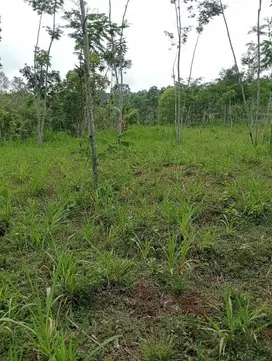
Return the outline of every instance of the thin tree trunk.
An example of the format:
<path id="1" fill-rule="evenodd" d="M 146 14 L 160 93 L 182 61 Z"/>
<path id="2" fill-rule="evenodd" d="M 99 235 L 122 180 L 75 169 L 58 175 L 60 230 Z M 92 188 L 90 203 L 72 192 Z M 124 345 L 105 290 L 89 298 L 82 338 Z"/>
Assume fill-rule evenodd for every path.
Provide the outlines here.
<path id="1" fill-rule="evenodd" d="M 178 42 L 177 63 L 177 78 L 178 76 L 176 88 L 177 106 L 177 111 L 176 113 L 177 117 L 176 121 L 177 127 L 177 132 L 176 136 L 177 144 L 181 144 L 182 130 L 182 123 L 181 102 L 181 75 L 180 71 L 181 49 L 182 38 L 181 29 L 181 13 L 180 0 L 175 1 L 176 22 L 178 38 Z"/>
<path id="2" fill-rule="evenodd" d="M 211 121 L 211 104 L 209 100 L 208 107 L 208 123 L 212 122 Z"/>
<path id="3" fill-rule="evenodd" d="M 192 77 L 192 74 L 195 57 L 198 44 L 201 33 L 198 33 L 197 39 L 195 44 L 191 61 L 189 75 L 187 86 L 188 90 L 189 93 L 190 91 L 190 89 L 189 89 Z M 186 108 L 187 95 L 186 90 L 183 95 L 184 95 L 183 108 L 183 112 L 182 117 L 184 117 L 184 113 Z M 185 121 L 185 126 L 189 126 L 188 125 L 190 122 L 190 118 L 189 120 L 190 114 L 190 107 L 187 113 Z"/>
<path id="4" fill-rule="evenodd" d="M 175 90 L 175 119 L 176 135 L 176 143 L 179 144 L 180 138 L 179 128 L 178 117 L 178 94 L 177 96 L 178 89 L 176 85 L 176 83 L 174 88 Z"/>
<path id="5" fill-rule="evenodd" d="M 271 104 L 272 97 L 272 93 L 270 93 L 269 99 L 267 107 L 267 111 L 266 118 L 263 123 L 262 138 L 262 142 L 264 142 L 265 132 L 266 127 L 270 116 Z"/>
<path id="6" fill-rule="evenodd" d="M 50 57 L 52 45 L 55 37 L 56 25 L 56 12 L 57 0 L 55 0 L 54 5 L 54 7 L 53 12 L 54 10 L 53 16 L 53 20 L 52 33 L 49 46 L 47 53 L 47 59 L 45 77 L 45 87 L 44 104 L 43 115 L 41 121 L 41 139 L 43 143 L 43 137 L 45 120 L 47 115 L 47 100 L 48 80 L 48 74 L 50 61 Z"/>
<path id="7" fill-rule="evenodd" d="M 90 79 L 90 61 L 89 44 L 89 40 L 87 28 L 87 19 L 86 15 L 85 10 L 84 0 L 80 0 L 81 20 L 81 24 L 83 35 L 83 48 L 85 65 L 85 69 L 84 73 L 85 77 L 86 103 L 88 129 L 92 151 L 92 166 L 93 182 L 95 188 L 98 184 L 98 167 L 97 160 L 96 143 L 95 128 L 93 112 L 93 101 L 91 92 Z"/>
<path id="8" fill-rule="evenodd" d="M 109 20 L 110 30 L 112 30 L 112 5 L 111 0 L 109 0 Z M 112 42 L 111 44 L 113 47 L 113 35 L 111 31 L 111 38 Z"/>
<path id="9" fill-rule="evenodd" d="M 80 106 L 81 112 L 79 115 L 81 119 L 80 130 L 80 137 L 82 137 L 86 129 L 86 124 L 87 122 L 85 118 L 86 118 L 87 113 L 85 107 L 86 99 L 86 95 L 85 98 L 85 102 L 84 99 L 84 91 L 85 89 L 83 76 L 84 76 L 85 72 L 83 70 L 83 74 L 81 72 L 80 76 L 79 81 L 80 79 L 80 100 L 81 108 Z M 80 64 L 79 62 L 80 69 L 84 69 L 84 65 L 82 63 L 83 56 L 82 52 L 82 48 L 79 60 Z"/>
<path id="10" fill-rule="evenodd" d="M 227 106 L 225 103 L 224 108 L 223 114 L 225 114 L 223 116 L 224 120 L 224 124 L 226 127 L 227 119 Z"/>
<path id="11" fill-rule="evenodd" d="M 204 109 L 203 114 L 203 123 L 205 124 L 206 123 L 206 119 L 207 111 L 208 110 Z"/>
<path id="12" fill-rule="evenodd" d="M 123 78 L 123 67 L 121 63 L 120 72 L 120 83 L 119 98 L 120 96 L 119 103 L 120 112 L 119 129 L 119 135 L 120 137 L 123 133 L 125 129 L 124 118 L 124 103 Z M 122 45 L 123 37 L 124 33 L 124 29 L 125 19 L 127 13 L 128 7 L 130 0 L 127 0 L 127 4 L 126 2 L 125 8 L 122 19 L 122 26 L 120 38 L 120 48 Z"/>
<path id="13" fill-rule="evenodd" d="M 185 125 L 186 127 L 190 125 L 191 121 L 190 122 L 191 112 L 192 110 L 190 105 L 188 111 L 186 115 Z"/>
<path id="14" fill-rule="evenodd" d="M 246 99 L 244 88 L 244 86 L 241 74 L 239 70 L 238 64 L 231 37 L 227 21 L 225 14 L 224 7 L 222 1 L 223 0 L 219 0 L 220 2 L 221 10 L 225 25 L 229 42 L 233 57 L 236 69 L 238 76 L 238 78 L 241 89 L 243 99 L 244 109 L 248 123 L 250 139 L 254 146 L 254 142 L 253 138 L 251 125 L 250 118 L 248 113 L 248 109 Z"/>
<path id="15" fill-rule="evenodd" d="M 191 61 L 190 67 L 190 71 L 188 81 L 188 86 L 190 86 L 192 75 L 193 68 L 196 52 L 199 41 L 199 40 L 201 33 L 198 33 L 197 39 L 195 45 L 192 58 Z"/>
<path id="16" fill-rule="evenodd" d="M 81 76 L 80 76 L 79 80 L 80 94 L 80 114 L 78 115 L 79 117 L 79 130 L 78 137 L 80 138 L 83 136 L 85 128 L 85 116 L 86 112 L 84 110 L 85 107 L 84 102 L 84 82 Z M 80 67 L 81 69 L 81 64 Z"/>
<path id="17" fill-rule="evenodd" d="M 176 143 L 178 143 L 178 110 L 177 93 L 177 87 L 176 82 L 175 67 L 177 58 L 177 54 L 176 53 L 175 59 L 173 64 L 173 68 L 172 73 L 174 86 L 175 104 L 175 119 L 176 137 Z"/>
<path id="18" fill-rule="evenodd" d="M 257 40 L 258 60 L 257 79 L 257 88 L 256 105 L 256 109 L 255 128 L 255 146 L 257 146 L 258 142 L 258 133 L 259 113 L 260 104 L 261 88 L 260 80 L 261 68 L 261 54 L 260 35 L 260 18 L 262 6 L 262 0 L 259 0 L 258 16 L 257 21 Z"/>
<path id="19" fill-rule="evenodd" d="M 233 100 L 229 99 L 229 109 L 228 114 L 229 116 L 231 129 L 233 128 L 233 124 L 232 109 L 232 101 Z"/>
<path id="20" fill-rule="evenodd" d="M 35 82 L 34 93 L 36 102 L 37 122 L 37 134 L 38 144 L 42 145 L 41 126 L 41 118 L 40 99 L 40 87 L 38 83 L 37 66 L 37 55 L 39 42 L 41 29 L 43 14 L 41 12 L 40 16 L 38 28 L 37 37 L 36 43 L 34 51 L 34 76 Z"/>
<path id="21" fill-rule="evenodd" d="M 272 149 L 272 120 L 271 118 L 270 132 L 270 143 L 269 141 L 270 145 L 270 149 Z"/>
<path id="22" fill-rule="evenodd" d="M 119 81 L 118 72 L 116 67 L 114 64 L 114 72 L 116 80 L 116 84 L 118 91 L 119 89 Z"/>
<path id="23" fill-rule="evenodd" d="M 112 109 L 113 91 L 113 73 L 114 69 L 112 67 L 111 69 L 111 73 L 110 92 L 110 97 L 109 112 L 110 124 L 113 128 L 114 124 Z M 113 54 L 114 50 L 114 39 L 112 29 L 112 4 L 111 0 L 109 0 L 109 22 L 111 34 L 111 51 Z M 118 77 L 116 69 L 116 66 L 115 69 L 115 75 L 117 84 L 118 86 Z"/>
<path id="24" fill-rule="evenodd" d="M 109 100 L 110 98 L 109 107 L 109 115 L 110 125 L 113 129 L 114 125 L 114 121 L 112 109 L 113 101 L 113 71 L 111 68 L 111 73 L 110 90 L 110 96 Z"/>
<path id="25" fill-rule="evenodd" d="M 253 128 L 254 124 L 254 118 L 255 104 L 255 100 L 252 96 L 251 107 L 250 118 L 251 124 L 251 128 Z"/>

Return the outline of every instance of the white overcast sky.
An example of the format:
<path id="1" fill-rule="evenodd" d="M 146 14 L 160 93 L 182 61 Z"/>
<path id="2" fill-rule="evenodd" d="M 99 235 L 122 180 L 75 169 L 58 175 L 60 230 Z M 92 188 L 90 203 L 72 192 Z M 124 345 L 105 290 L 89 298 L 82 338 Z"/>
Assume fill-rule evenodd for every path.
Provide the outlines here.
<path id="1" fill-rule="evenodd" d="M 146 89 L 154 85 L 161 87 L 171 84 L 171 75 L 174 56 L 174 51 L 169 51 L 169 42 L 164 34 L 164 30 L 173 31 L 175 27 L 174 9 L 169 0 L 131 0 L 127 16 L 130 26 L 126 31 L 129 47 L 128 58 L 132 60 L 133 64 L 125 79 L 130 86 L 132 90 Z M 8 76 L 18 75 L 18 70 L 23 67 L 25 63 L 31 64 L 33 60 L 33 48 L 35 43 L 38 20 L 37 14 L 22 0 L 0 0 L 0 14 L 2 18 L 2 43 L 0 43 L 0 56 L 2 57 L 3 69 Z M 213 20 L 205 29 L 200 39 L 193 71 L 193 78 L 202 77 L 207 81 L 216 78 L 221 69 L 231 66 L 233 62 L 222 17 Z M 226 14 L 235 49 L 239 58 L 245 52 L 245 44 L 251 39 L 247 34 L 251 26 L 256 24 L 257 18 L 258 0 L 226 0 L 228 7 Z M 52 53 L 53 68 L 60 71 L 62 76 L 75 65 L 76 59 L 73 53 L 73 41 L 64 35 L 61 40 L 54 43 Z M 183 76 L 188 77 L 191 58 L 196 38 L 195 33 L 190 33 L 188 42 L 182 51 L 181 67 Z M 112 0 L 114 20 L 121 22 L 122 14 L 126 0 Z M 108 0 L 88 0 L 89 8 L 98 10 L 102 12 L 108 12 Z M 263 8 L 262 17 L 271 16 L 272 10 L 269 6 L 271 0 L 263 0 Z M 49 40 L 47 35 L 44 31 L 40 44 L 41 48 L 47 49 Z M 46 18 L 43 25 L 50 25 L 50 18 Z M 66 0 L 67 9 L 72 0 Z"/>

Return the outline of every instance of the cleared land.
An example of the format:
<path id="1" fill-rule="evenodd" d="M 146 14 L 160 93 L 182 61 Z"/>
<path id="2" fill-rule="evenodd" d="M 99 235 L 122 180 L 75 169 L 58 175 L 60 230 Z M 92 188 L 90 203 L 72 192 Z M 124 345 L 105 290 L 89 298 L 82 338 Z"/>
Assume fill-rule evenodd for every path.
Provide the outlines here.
<path id="1" fill-rule="evenodd" d="M 54 360 L 58 361 L 87 360 L 144 360 L 148 361 L 195 360 L 248 360 L 272 360 L 271 296 L 272 218 L 272 156 L 266 145 L 255 150 L 250 143 L 246 129 L 205 128 L 185 129 L 183 146 L 176 146 L 173 127 L 139 127 L 130 128 L 120 144 L 116 142 L 114 133 L 98 133 L 100 185 L 96 191 L 90 187 L 90 167 L 87 143 L 64 136 L 51 136 L 42 149 L 33 142 L 19 143 L 6 143 L 0 146 L 0 311 L 0 360 Z"/>

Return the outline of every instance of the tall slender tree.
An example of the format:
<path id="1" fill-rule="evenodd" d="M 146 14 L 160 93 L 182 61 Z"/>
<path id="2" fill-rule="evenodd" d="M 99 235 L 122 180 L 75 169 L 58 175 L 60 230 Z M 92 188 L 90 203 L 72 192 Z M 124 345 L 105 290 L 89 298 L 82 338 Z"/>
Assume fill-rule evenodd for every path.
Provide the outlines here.
<path id="1" fill-rule="evenodd" d="M 56 27 L 56 13 L 63 5 L 64 0 L 25 0 L 39 16 L 39 21 L 38 26 L 36 43 L 34 49 L 34 61 L 35 83 L 35 88 L 34 92 L 36 101 L 37 119 L 37 132 L 38 142 L 41 146 L 43 142 L 44 125 L 46 116 L 47 106 L 48 73 L 49 69 L 50 59 L 50 55 L 53 41 L 59 39 L 61 35 L 60 27 Z M 48 33 L 50 36 L 50 41 L 48 50 L 46 53 L 47 58 L 46 61 L 45 83 L 44 104 L 43 113 L 41 107 L 41 89 L 39 88 L 39 84 L 37 71 L 38 65 L 37 63 L 40 49 L 39 48 L 39 43 L 42 25 L 43 15 L 46 14 L 53 16 L 53 24 L 52 28 L 48 27 L 46 28 Z"/>
<path id="2" fill-rule="evenodd" d="M 175 8 L 176 22 L 178 40 L 177 49 L 177 83 L 175 84 L 176 90 L 176 112 L 177 118 L 176 122 L 177 130 L 177 135 L 176 140 L 178 145 L 181 141 L 181 139 L 182 133 L 181 135 L 182 127 L 183 115 L 181 111 L 181 77 L 180 68 L 181 54 L 182 36 L 181 15 L 181 7 L 180 0 L 171 0 L 171 3 L 174 3 Z"/>
<path id="3" fill-rule="evenodd" d="M 205 27 L 210 21 L 212 19 L 220 14 L 220 7 L 217 0 L 174 0 L 170 0 L 171 4 L 173 4 L 175 9 L 175 16 L 177 36 L 177 42 L 175 43 L 173 33 L 165 32 L 171 40 L 172 45 L 176 45 L 177 52 L 175 57 L 173 74 L 175 90 L 175 113 L 176 135 L 176 140 L 177 144 L 180 144 L 182 139 L 182 130 L 184 119 L 184 114 L 186 99 L 186 92 L 184 93 L 182 105 L 181 104 L 181 96 L 183 88 L 184 88 L 181 83 L 182 80 L 181 75 L 181 46 L 187 42 L 189 33 L 193 26 L 182 26 L 181 15 L 182 11 L 186 12 L 189 18 L 197 18 L 196 30 L 198 34 L 197 40 L 194 48 L 188 81 L 188 86 L 190 85 L 194 60 L 199 39 L 199 37 Z M 175 73 L 175 68 L 176 68 L 177 77 Z M 183 10 L 181 8 L 183 4 Z"/>
<path id="4" fill-rule="evenodd" d="M 117 103 L 114 108 L 118 111 L 119 115 L 118 133 L 120 137 L 123 133 L 125 128 L 124 115 L 124 95 L 125 91 L 124 78 L 124 74 L 125 70 L 131 67 L 131 61 L 124 59 L 127 51 L 127 45 L 126 40 L 124 34 L 124 30 L 128 27 L 128 23 L 126 19 L 128 9 L 130 1 L 131 0 L 127 0 L 125 6 L 124 11 L 122 16 L 121 25 L 117 26 L 112 21 L 112 4 L 111 0 L 109 0 L 109 10 L 110 32 L 110 40 L 108 46 L 108 64 L 114 77 L 115 81 L 115 86 L 111 86 L 111 97 L 113 100 L 113 91 L 114 89 L 117 96 Z"/>
<path id="5" fill-rule="evenodd" d="M 170 0 L 170 4 L 174 5 L 175 15 L 175 22 L 177 39 L 175 43 L 174 38 L 174 33 L 165 32 L 168 37 L 170 38 L 172 45 L 176 45 L 176 54 L 174 63 L 173 68 L 173 75 L 175 91 L 175 114 L 176 136 L 176 143 L 180 145 L 182 137 L 183 116 L 183 112 L 181 108 L 181 99 L 182 85 L 181 80 L 182 82 L 181 73 L 181 55 L 182 45 L 186 43 L 188 38 L 188 34 L 191 29 L 191 26 L 182 26 L 181 15 L 181 8 L 182 0 Z M 187 0 L 183 0 L 184 4 Z"/>
<path id="6" fill-rule="evenodd" d="M 255 137 L 254 142 L 256 147 L 258 143 L 258 128 L 260 108 L 261 88 L 260 78 L 261 72 L 261 43 L 260 39 L 261 31 L 260 24 L 262 5 L 262 0 L 259 0 L 258 14 L 257 19 L 257 52 L 258 56 L 257 75 L 257 87 L 256 104 L 256 108 L 255 129 Z"/>
<path id="7" fill-rule="evenodd" d="M 259 27 L 260 38 L 260 67 L 261 72 L 265 71 L 269 71 L 271 77 L 272 53 L 272 18 L 267 18 L 267 16 Z M 247 52 L 243 55 L 242 60 L 242 64 L 247 67 L 247 74 L 249 78 L 254 78 L 258 71 L 258 26 L 254 25 L 247 34 L 254 35 L 254 39 L 245 45 L 247 45 Z"/>
<path id="8" fill-rule="evenodd" d="M 3 71 L 0 71 L 0 93 L 5 92 L 8 90 L 10 83 L 8 78 Z"/>
<path id="9" fill-rule="evenodd" d="M 58 10 L 63 6 L 64 0 L 53 0 L 55 1 L 51 4 L 51 8 L 48 8 L 47 13 L 51 14 L 53 19 L 52 28 L 48 27 L 46 28 L 50 38 L 49 46 L 47 52 L 47 61 L 45 75 L 45 87 L 44 102 L 44 106 L 42 118 L 41 123 L 41 127 L 40 134 L 42 138 L 43 136 L 44 130 L 44 126 L 47 114 L 47 108 L 48 86 L 48 76 L 50 63 L 51 51 L 54 40 L 59 40 L 61 36 L 62 32 L 61 27 L 56 25 L 56 15 Z M 42 139 L 41 137 L 41 141 L 42 143 Z"/>
<path id="10" fill-rule="evenodd" d="M 0 43 L 2 39 L 1 33 L 2 33 L 1 19 L 1 15 L 0 17 Z M 0 58 L 0 70 L 2 68 L 1 57 Z"/>
<path id="11" fill-rule="evenodd" d="M 123 61 L 123 59 L 121 59 L 120 66 L 120 81 L 119 98 L 120 96 L 119 105 L 120 110 L 119 131 L 119 135 L 120 137 L 123 133 L 125 128 L 124 119 L 124 71 L 125 65 Z M 122 19 L 121 27 L 121 31 L 119 45 L 122 55 L 123 51 L 122 46 L 124 42 L 123 43 L 124 35 L 124 30 L 127 26 L 126 20 L 126 16 L 130 0 L 127 0 L 124 11 Z"/>
<path id="12" fill-rule="evenodd" d="M 222 0 L 219 0 L 222 14 L 227 34 L 229 42 L 229 43 L 233 57 L 235 68 L 238 75 L 238 79 L 240 86 L 242 94 L 244 109 L 245 114 L 248 122 L 249 134 L 252 144 L 254 144 L 254 141 L 252 131 L 252 123 L 251 119 L 249 115 L 248 109 L 245 92 L 244 87 L 243 78 L 239 68 L 237 59 L 236 55 L 232 41 L 228 24 L 225 13 L 225 7 L 222 2 Z"/>
<path id="13" fill-rule="evenodd" d="M 188 86 L 190 86 L 191 81 L 192 77 L 194 61 L 196 56 L 196 52 L 198 45 L 201 33 L 202 32 L 198 32 L 196 42 L 194 48 L 192 57 L 190 66 L 190 70 L 188 80 Z"/>
<path id="14" fill-rule="evenodd" d="M 109 17 L 102 13 L 91 13 L 87 15 L 87 27 L 89 46 L 89 54 L 91 63 L 90 66 L 90 83 L 93 99 L 96 100 L 99 90 L 103 89 L 108 82 L 108 70 L 113 62 L 113 52 L 111 48 L 109 48 L 109 43 L 111 43 L 111 38 L 115 39 L 120 32 L 120 28 L 117 24 L 110 21 Z M 83 42 L 81 20 L 81 14 L 79 10 L 75 8 L 64 13 L 63 19 L 67 21 L 66 29 L 69 29 L 69 36 L 75 41 L 75 45 L 74 49 L 80 63 L 79 68 L 83 70 L 84 66 L 83 65 L 84 60 L 83 57 Z"/>
<path id="15" fill-rule="evenodd" d="M 81 27 L 82 33 L 83 41 L 84 65 L 85 86 L 86 94 L 86 104 L 87 120 L 90 140 L 92 151 L 92 164 L 93 184 L 96 188 L 98 184 L 98 165 L 97 161 L 96 140 L 95 127 L 93 111 L 93 102 L 90 83 L 90 52 L 88 30 L 88 16 L 86 16 L 86 12 L 84 0 L 80 0 Z"/>

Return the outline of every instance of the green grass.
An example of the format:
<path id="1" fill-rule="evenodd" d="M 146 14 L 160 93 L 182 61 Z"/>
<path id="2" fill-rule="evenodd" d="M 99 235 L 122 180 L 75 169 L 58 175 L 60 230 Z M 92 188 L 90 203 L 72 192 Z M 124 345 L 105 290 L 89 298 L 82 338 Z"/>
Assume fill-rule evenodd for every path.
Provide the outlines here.
<path id="1" fill-rule="evenodd" d="M 230 129 L 221 127 L 185 129 L 183 146 L 176 146 L 174 128 L 137 126 L 129 129 L 123 139 L 124 143 L 118 144 L 115 132 L 99 132 L 98 137 L 99 169 L 99 188 L 92 190 L 88 143 L 62 135 L 48 139 L 42 149 L 32 141 L 3 143 L 0 151 L 0 360 L 40 360 L 44 361 L 117 360 L 263 361 L 272 359 L 271 293 L 272 213 L 272 155 L 266 145 L 253 149 L 245 128 Z"/>
<path id="2" fill-rule="evenodd" d="M 143 345 L 142 349 L 143 359 L 146 361 L 170 361 L 174 359 L 173 345 L 172 344 L 171 339 L 169 340 L 166 339 L 162 340 L 157 339 L 155 340 L 148 341 Z"/>

